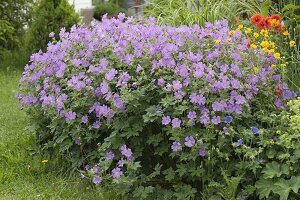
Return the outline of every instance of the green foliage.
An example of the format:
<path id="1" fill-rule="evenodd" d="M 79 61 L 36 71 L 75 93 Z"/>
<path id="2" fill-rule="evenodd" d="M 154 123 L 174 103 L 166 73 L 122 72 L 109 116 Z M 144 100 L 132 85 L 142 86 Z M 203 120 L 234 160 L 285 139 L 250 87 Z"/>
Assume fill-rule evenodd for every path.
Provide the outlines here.
<path id="1" fill-rule="evenodd" d="M 57 39 L 60 29 L 64 27 L 68 30 L 75 24 L 79 22 L 79 14 L 75 12 L 74 7 L 70 5 L 67 0 L 39 0 L 34 8 L 32 18 L 32 22 L 29 26 L 29 28 L 26 34 L 25 44 L 28 51 L 33 53 L 39 50 L 39 49 L 46 50 L 47 43 L 49 42 L 49 33 L 54 32 Z"/>
<path id="2" fill-rule="evenodd" d="M 100 21 L 101 21 L 103 15 L 107 14 L 110 17 L 118 15 L 120 12 L 124 12 L 124 11 L 121 7 L 114 3 L 108 2 L 106 3 L 102 3 L 96 4 L 94 15 L 94 18 Z"/>
<path id="3" fill-rule="evenodd" d="M 0 20 L 0 48 L 1 50 L 5 48 L 6 49 L 12 49 L 17 43 L 18 42 L 14 34 L 15 29 L 14 28 L 11 23 L 5 20 Z"/>
<path id="4" fill-rule="evenodd" d="M 228 21 L 233 22 L 238 15 L 238 7 L 232 5 L 234 1 L 230 0 L 180 0 L 182 1 L 174 0 L 168 0 L 164 1 L 158 0 L 152 0 L 145 9 L 145 15 L 149 17 L 149 16 L 153 16 L 157 18 L 159 24 L 168 24 L 173 26 L 188 25 L 190 26 L 194 24 L 203 25 L 206 21 L 213 22 L 218 19 L 226 18 Z"/>

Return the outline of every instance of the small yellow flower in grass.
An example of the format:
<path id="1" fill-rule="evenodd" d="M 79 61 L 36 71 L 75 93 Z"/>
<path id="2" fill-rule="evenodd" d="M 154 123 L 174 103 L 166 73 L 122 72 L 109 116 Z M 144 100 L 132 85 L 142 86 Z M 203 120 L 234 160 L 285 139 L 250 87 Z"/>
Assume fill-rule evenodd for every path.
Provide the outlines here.
<path id="1" fill-rule="evenodd" d="M 261 35 L 265 37 L 268 37 L 268 30 L 266 29 L 262 29 L 260 32 Z"/>
<path id="2" fill-rule="evenodd" d="M 215 42 L 217 44 L 221 43 L 220 42 L 220 39 L 216 39 Z"/>
<path id="3" fill-rule="evenodd" d="M 277 66 L 274 64 L 272 64 L 271 67 L 274 68 Z"/>
<path id="4" fill-rule="evenodd" d="M 280 53 L 274 53 L 274 58 L 279 59 L 280 59 Z"/>
<path id="5" fill-rule="evenodd" d="M 253 44 L 251 44 L 250 47 L 254 49 L 258 48 L 257 47 L 257 45 Z"/>
<path id="6" fill-rule="evenodd" d="M 269 47 L 273 49 L 275 48 L 275 43 L 273 42 L 269 42 Z"/>
<path id="7" fill-rule="evenodd" d="M 281 67 L 286 67 L 286 64 L 281 64 Z"/>
<path id="8" fill-rule="evenodd" d="M 243 27 L 243 25 L 239 25 L 237 28 L 237 31 L 241 31 L 241 30 Z"/>
<path id="9" fill-rule="evenodd" d="M 261 46 L 265 48 L 269 46 L 269 42 L 267 41 L 262 41 L 260 44 Z"/>
<path id="10" fill-rule="evenodd" d="M 273 49 L 269 49 L 268 52 L 270 54 L 275 52 L 275 50 Z"/>
<path id="11" fill-rule="evenodd" d="M 48 160 L 42 160 L 42 163 L 48 163 Z"/>
<path id="12" fill-rule="evenodd" d="M 270 50 L 266 47 L 264 47 L 263 49 L 267 54 L 269 51 Z"/>
<path id="13" fill-rule="evenodd" d="M 230 38 L 228 38 L 227 41 L 230 42 L 233 40 Z"/>
<path id="14" fill-rule="evenodd" d="M 291 40 L 289 44 L 291 48 L 295 46 L 295 41 L 293 40 Z"/>
<path id="15" fill-rule="evenodd" d="M 234 30 L 230 30 L 229 33 L 229 35 L 232 35 L 236 32 Z"/>
<path id="16" fill-rule="evenodd" d="M 252 69 L 254 73 L 258 73 L 258 68 L 257 67 L 253 67 Z"/>
<path id="17" fill-rule="evenodd" d="M 284 36 L 288 36 L 289 34 L 288 30 L 285 30 L 283 33 Z"/>
<path id="18" fill-rule="evenodd" d="M 247 28 L 245 31 L 246 35 L 247 34 L 251 33 L 252 29 L 251 28 Z"/>
<path id="19" fill-rule="evenodd" d="M 253 35 L 256 39 L 257 38 L 259 37 L 259 34 L 256 32 L 254 32 Z"/>

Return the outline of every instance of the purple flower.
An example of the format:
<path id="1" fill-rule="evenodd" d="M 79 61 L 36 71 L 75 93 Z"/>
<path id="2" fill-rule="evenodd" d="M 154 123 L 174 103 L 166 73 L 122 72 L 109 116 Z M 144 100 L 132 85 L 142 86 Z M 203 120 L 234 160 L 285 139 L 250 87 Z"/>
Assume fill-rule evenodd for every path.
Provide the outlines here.
<path id="1" fill-rule="evenodd" d="M 278 108 L 282 107 L 283 105 L 283 103 L 281 99 L 280 98 L 276 98 L 274 102 L 274 105 Z"/>
<path id="2" fill-rule="evenodd" d="M 232 122 L 233 121 L 233 117 L 231 116 L 225 116 L 224 118 L 224 122 L 228 124 Z"/>
<path id="3" fill-rule="evenodd" d="M 80 145 L 81 143 L 81 142 L 80 138 L 76 138 L 74 141 L 74 142 L 76 145 Z"/>
<path id="4" fill-rule="evenodd" d="M 118 167 L 114 168 L 112 171 L 112 175 L 114 179 L 119 179 L 122 175 L 123 174 L 122 170 Z"/>
<path id="5" fill-rule="evenodd" d="M 243 138 L 242 138 L 238 140 L 236 144 L 236 147 L 241 146 L 243 142 Z"/>
<path id="6" fill-rule="evenodd" d="M 85 168 L 86 171 L 89 170 L 89 165 L 87 163 L 84 168 Z"/>
<path id="7" fill-rule="evenodd" d="M 215 124 L 216 125 L 221 123 L 221 119 L 220 116 L 216 116 L 212 117 L 212 120 L 211 120 L 213 124 Z"/>
<path id="8" fill-rule="evenodd" d="M 163 87 L 165 83 L 164 79 L 160 78 L 157 80 L 157 84 L 162 87 Z"/>
<path id="9" fill-rule="evenodd" d="M 184 142 L 185 146 L 190 147 L 194 146 L 195 142 L 195 141 L 194 137 L 190 136 L 186 136 L 188 137 L 185 137 L 185 144 Z"/>
<path id="10" fill-rule="evenodd" d="M 95 121 L 93 124 L 93 128 L 95 129 L 99 129 L 101 125 L 102 124 L 98 121 Z"/>
<path id="11" fill-rule="evenodd" d="M 180 90 L 182 87 L 182 85 L 180 81 L 178 80 L 174 80 L 176 81 L 172 81 L 172 83 L 174 90 Z"/>
<path id="12" fill-rule="evenodd" d="M 163 116 L 162 121 L 163 126 L 164 125 L 168 125 L 171 121 L 171 120 L 170 116 Z"/>
<path id="13" fill-rule="evenodd" d="M 201 156 L 203 157 L 207 155 L 207 152 L 205 148 L 203 147 L 202 146 L 199 150 L 199 154 L 198 152 L 199 156 Z"/>
<path id="14" fill-rule="evenodd" d="M 191 120 L 193 120 L 197 118 L 197 115 L 195 111 L 189 111 L 187 117 Z"/>
<path id="15" fill-rule="evenodd" d="M 254 134 L 259 134 L 259 129 L 258 128 L 254 126 L 255 127 L 251 127 L 251 132 Z"/>
<path id="16" fill-rule="evenodd" d="M 127 148 L 127 146 L 125 144 L 120 147 L 121 154 L 127 157 L 127 158 L 132 156 L 132 152 L 130 148 Z"/>
<path id="17" fill-rule="evenodd" d="M 123 167 L 123 166 L 125 163 L 123 158 L 121 158 L 118 162 L 118 167 Z"/>
<path id="18" fill-rule="evenodd" d="M 95 176 L 93 179 L 93 183 L 96 185 L 100 184 L 102 182 L 102 178 L 98 176 Z"/>
<path id="19" fill-rule="evenodd" d="M 55 34 L 54 32 L 50 32 L 49 35 L 50 38 L 52 38 L 56 35 Z"/>
<path id="20" fill-rule="evenodd" d="M 181 122 L 181 120 L 177 118 L 174 118 L 172 121 L 172 127 L 175 128 L 180 128 Z"/>
<path id="21" fill-rule="evenodd" d="M 175 140 L 172 144 L 171 148 L 173 152 L 177 152 L 181 150 L 182 148 L 181 144 L 179 143 L 181 142 L 176 141 Z"/>
<path id="22" fill-rule="evenodd" d="M 89 123 L 88 122 L 88 117 L 89 116 L 85 115 L 81 118 L 81 122 L 85 124 Z"/>
<path id="23" fill-rule="evenodd" d="M 71 111 L 70 111 L 66 113 L 65 114 L 66 122 L 68 122 L 75 119 L 76 117 L 76 113 Z"/>
<path id="24" fill-rule="evenodd" d="M 105 158 L 106 156 L 106 160 L 112 160 L 114 157 L 115 156 L 113 152 L 112 151 L 108 151 L 110 152 L 107 152 Z"/>
<path id="25" fill-rule="evenodd" d="M 96 173 L 98 173 L 100 169 L 101 168 L 97 165 L 96 164 L 93 168 L 93 172 Z"/>

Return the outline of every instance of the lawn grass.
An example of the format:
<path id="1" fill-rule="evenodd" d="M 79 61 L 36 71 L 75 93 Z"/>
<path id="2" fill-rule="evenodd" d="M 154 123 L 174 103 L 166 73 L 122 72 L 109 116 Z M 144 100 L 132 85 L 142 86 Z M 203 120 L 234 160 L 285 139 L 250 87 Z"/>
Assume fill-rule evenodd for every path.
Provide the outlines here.
<path id="1" fill-rule="evenodd" d="M 26 126 L 28 122 L 26 115 L 19 107 L 18 101 L 15 97 L 16 93 L 18 90 L 18 81 L 22 71 L 8 71 L 0 68 L 0 200 L 54 199 L 85 199 L 89 200 L 98 199 L 106 199 L 101 194 L 101 189 L 86 192 L 80 184 L 79 174 L 67 175 L 57 171 L 49 169 L 47 165 L 49 165 L 51 161 L 47 164 L 42 164 L 43 157 L 38 155 L 32 155 L 31 153 L 34 146 L 34 137 L 26 132 Z"/>

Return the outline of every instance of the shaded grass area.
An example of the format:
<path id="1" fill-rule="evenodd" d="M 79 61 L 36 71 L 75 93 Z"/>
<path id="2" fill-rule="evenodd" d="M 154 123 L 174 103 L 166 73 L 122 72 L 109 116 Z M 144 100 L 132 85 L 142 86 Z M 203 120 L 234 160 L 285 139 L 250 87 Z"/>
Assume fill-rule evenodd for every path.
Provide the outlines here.
<path id="1" fill-rule="evenodd" d="M 42 156 L 32 154 L 34 146 L 34 136 L 27 133 L 26 131 L 26 127 L 28 120 L 25 113 L 20 110 L 17 99 L 14 97 L 18 89 L 18 82 L 20 77 L 21 71 L 8 71 L 2 68 L 0 71 L 0 200 L 45 199 L 85 199 L 89 200 L 96 199 L 107 199 L 102 196 L 101 189 L 85 191 L 83 187 L 81 186 L 78 174 L 74 175 L 60 173 L 56 170 L 51 169 L 51 160 L 46 164 L 40 162 L 44 159 Z"/>

